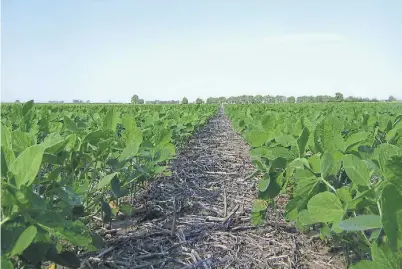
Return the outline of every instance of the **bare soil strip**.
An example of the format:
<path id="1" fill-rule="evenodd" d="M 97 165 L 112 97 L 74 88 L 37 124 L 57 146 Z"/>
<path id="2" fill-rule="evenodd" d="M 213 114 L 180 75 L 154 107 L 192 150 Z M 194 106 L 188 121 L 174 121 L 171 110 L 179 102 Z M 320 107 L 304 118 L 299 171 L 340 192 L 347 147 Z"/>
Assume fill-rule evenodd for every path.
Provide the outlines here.
<path id="1" fill-rule="evenodd" d="M 252 202 L 256 195 L 256 184 L 254 180 L 244 180 L 253 170 L 248 152 L 249 148 L 240 136 L 234 131 L 228 118 L 220 110 L 190 141 L 187 149 L 180 153 L 172 164 L 172 176 L 160 179 L 151 184 L 148 192 L 141 195 L 134 201 L 135 213 L 131 219 L 113 223 L 111 232 L 106 235 L 107 245 L 103 251 L 90 256 L 86 255 L 82 266 L 88 268 L 343 268 L 340 258 L 328 252 L 329 248 L 299 233 L 282 219 L 281 214 L 272 214 L 267 225 L 256 227 L 251 224 L 250 217 Z"/>

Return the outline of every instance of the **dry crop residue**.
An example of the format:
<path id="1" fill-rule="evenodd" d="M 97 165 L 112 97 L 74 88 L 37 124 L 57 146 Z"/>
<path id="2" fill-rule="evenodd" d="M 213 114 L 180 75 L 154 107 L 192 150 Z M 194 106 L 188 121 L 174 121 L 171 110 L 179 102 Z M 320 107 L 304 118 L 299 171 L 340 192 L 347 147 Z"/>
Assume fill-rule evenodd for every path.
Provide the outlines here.
<path id="1" fill-rule="evenodd" d="M 187 148 L 179 154 L 172 164 L 172 176 L 159 179 L 151 184 L 149 190 L 134 201 L 134 207 L 139 207 L 132 219 L 114 223 L 112 228 L 122 227 L 117 233 L 108 237 L 106 249 L 92 256 L 85 255 L 82 266 L 96 268 L 342 268 L 339 257 L 332 257 L 323 243 L 318 243 L 299 233 L 281 217 L 277 218 L 275 214 L 270 215 L 268 223 L 258 227 L 251 224 L 250 217 L 252 201 L 257 196 L 255 180 L 244 180 L 253 170 L 246 143 L 232 128 L 230 121 L 221 110 L 190 140 Z"/>

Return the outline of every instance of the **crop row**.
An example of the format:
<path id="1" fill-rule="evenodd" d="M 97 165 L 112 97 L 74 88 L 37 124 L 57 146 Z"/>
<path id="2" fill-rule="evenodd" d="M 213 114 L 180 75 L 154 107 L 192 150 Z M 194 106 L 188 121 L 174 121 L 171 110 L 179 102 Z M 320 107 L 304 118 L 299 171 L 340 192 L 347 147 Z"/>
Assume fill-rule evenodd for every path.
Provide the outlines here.
<path id="1" fill-rule="evenodd" d="M 333 243 L 342 246 L 346 257 L 350 260 L 351 268 L 402 268 L 402 104 L 321 104 L 291 105 L 227 105 L 226 109 L 236 130 L 242 134 L 251 147 L 250 151 L 256 170 L 250 177 L 258 180 L 259 197 L 254 202 L 252 212 L 253 222 L 260 223 L 267 220 L 273 221 L 275 216 L 267 216 L 267 209 L 270 203 L 275 206 L 275 198 L 280 195 L 289 196 L 285 211 L 285 217 L 303 231 L 310 230 L 317 231 L 322 239 L 332 239 Z"/>
<path id="2" fill-rule="evenodd" d="M 96 250 L 102 246 L 102 239 L 88 227 L 92 217 L 102 218 L 105 223 L 110 222 L 116 212 L 111 201 L 118 204 L 121 211 L 130 211 L 131 205 L 120 203 L 119 197 L 134 195 L 139 186 L 152 179 L 169 174 L 169 162 L 192 134 L 217 112 L 217 105 L 147 106 L 119 105 L 112 106 L 98 105 L 36 105 L 31 101 L 24 104 L 3 105 L 1 111 L 2 120 L 1 125 L 1 262 L 2 268 L 9 268 L 25 266 L 40 268 L 45 260 L 69 267 L 79 267 L 79 261 L 76 254 L 79 250 Z"/>

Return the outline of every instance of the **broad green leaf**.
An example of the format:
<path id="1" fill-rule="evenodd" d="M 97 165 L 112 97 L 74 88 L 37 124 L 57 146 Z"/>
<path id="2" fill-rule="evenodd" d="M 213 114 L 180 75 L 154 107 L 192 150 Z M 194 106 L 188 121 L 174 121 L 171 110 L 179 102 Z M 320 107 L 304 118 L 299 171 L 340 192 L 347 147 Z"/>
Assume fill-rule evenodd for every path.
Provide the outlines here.
<path id="1" fill-rule="evenodd" d="M 348 231 L 355 231 L 373 229 L 382 227 L 381 221 L 381 217 L 378 215 L 358 215 L 360 216 L 353 217 L 339 222 L 338 226 L 342 229 Z"/>
<path id="2" fill-rule="evenodd" d="M 355 155 L 347 154 L 349 155 L 344 155 L 343 160 L 343 165 L 347 175 L 351 179 L 353 183 L 357 185 L 368 186 L 370 185 L 370 172 L 365 163 L 357 157 Z"/>
<path id="3" fill-rule="evenodd" d="M 371 250 L 372 258 L 376 266 L 376 268 L 381 269 L 399 269 L 401 268 L 402 260 L 401 254 L 395 251 L 394 251 L 390 248 L 386 242 L 379 245 L 376 243 L 372 243 Z"/>
<path id="4" fill-rule="evenodd" d="M 68 117 L 66 116 L 64 116 L 64 123 L 69 130 L 76 133 L 77 132 L 81 131 L 80 130 L 77 126 L 75 122 Z"/>
<path id="5" fill-rule="evenodd" d="M 6 148 L 12 148 L 12 139 L 11 132 L 8 127 L 1 123 L 1 146 L 2 146 Z"/>
<path id="6" fill-rule="evenodd" d="M 286 208 L 288 212 L 296 208 L 299 210 L 305 208 L 309 199 L 323 189 L 318 178 L 310 171 L 306 169 L 296 169 L 294 176 L 296 181 L 296 185 L 294 191 L 294 198 L 287 203 Z"/>
<path id="7" fill-rule="evenodd" d="M 301 210 L 298 215 L 298 219 L 302 225 L 311 225 L 316 223 L 318 221 L 313 218 L 312 217 L 307 210 Z"/>
<path id="8" fill-rule="evenodd" d="M 276 158 L 272 161 L 269 169 L 269 173 L 278 173 L 283 172 L 286 167 L 287 163 L 286 159 L 282 158 L 283 157 L 280 157 Z"/>
<path id="9" fill-rule="evenodd" d="M 16 130 L 12 132 L 12 148 L 14 151 L 19 153 L 23 151 L 27 148 L 35 144 L 32 138 L 27 133 L 20 131 Z"/>
<path id="10" fill-rule="evenodd" d="M 84 141 L 85 142 L 89 142 L 93 144 L 95 144 L 99 142 L 100 141 L 105 140 L 112 137 L 114 135 L 113 131 L 109 130 L 97 130 L 95 131 L 94 131 L 85 136 Z"/>
<path id="11" fill-rule="evenodd" d="M 25 229 L 23 233 L 20 235 L 13 248 L 10 254 L 11 257 L 13 257 L 22 253 L 32 242 L 36 236 L 37 232 L 37 228 L 36 227 L 32 225 Z"/>
<path id="12" fill-rule="evenodd" d="M 266 191 L 269 186 L 270 182 L 271 182 L 270 179 L 269 174 L 266 173 L 259 181 L 258 184 L 258 189 L 261 193 L 262 192 Z"/>
<path id="13" fill-rule="evenodd" d="M 127 146 L 123 151 L 119 157 L 118 160 L 121 162 L 129 158 L 131 158 L 135 156 L 138 152 L 140 145 L 141 144 L 135 143 L 137 144 L 132 144 Z"/>
<path id="14" fill-rule="evenodd" d="M 269 160 L 274 160 L 277 158 L 283 158 L 287 160 L 292 160 L 296 157 L 293 153 L 293 152 L 286 148 L 282 147 L 275 147 L 273 148 L 266 148 L 263 157 L 267 158 Z"/>
<path id="15" fill-rule="evenodd" d="M 359 132 L 351 135 L 346 139 L 346 143 L 347 149 L 348 149 L 352 148 L 356 146 L 360 143 L 364 141 L 368 138 L 370 134 L 367 132 Z"/>
<path id="16" fill-rule="evenodd" d="M 327 222 L 329 223 L 338 221 L 343 218 L 344 210 L 341 203 L 338 197 L 334 194 L 330 192 L 322 192 L 312 197 L 308 202 L 307 207 L 311 217 L 319 222 Z"/>
<path id="17" fill-rule="evenodd" d="M 315 173 L 321 173 L 321 162 L 320 158 L 316 153 L 309 158 L 308 159 L 309 165 L 310 163 L 311 170 Z"/>
<path id="18" fill-rule="evenodd" d="M 336 194 L 340 199 L 341 201 L 346 202 L 350 202 L 352 201 L 352 197 L 350 191 L 350 187 L 345 186 L 336 190 Z"/>
<path id="19" fill-rule="evenodd" d="M 54 133 L 49 135 L 48 135 L 40 145 L 42 146 L 43 150 L 47 153 L 55 154 L 62 150 L 64 148 L 68 141 L 58 133 Z"/>
<path id="20" fill-rule="evenodd" d="M 382 206 L 382 224 L 384 228 L 385 233 L 387 236 L 390 243 L 391 249 L 397 250 L 398 240 L 402 240 L 402 230 L 399 230 L 398 225 L 398 212 L 402 210 L 402 194 L 399 193 L 393 184 L 388 184 L 390 185 L 385 186 L 382 192 L 381 198 Z"/>
<path id="21" fill-rule="evenodd" d="M 375 148 L 372 158 L 378 161 L 381 170 L 386 176 L 387 172 L 387 168 L 386 170 L 387 161 L 393 157 L 393 156 L 400 155 L 402 154 L 402 149 L 394 145 L 388 144 L 382 144 Z"/>
<path id="22" fill-rule="evenodd" d="M 119 120 L 119 116 L 113 109 L 109 109 L 106 113 L 105 117 L 104 118 L 103 128 L 106 129 L 108 129 L 114 131 L 116 130 L 116 127 Z"/>
<path id="23" fill-rule="evenodd" d="M 1 175 L 5 176 L 6 175 L 12 162 L 14 162 L 15 158 L 15 155 L 11 148 L 12 147 L 9 147 L 1 146 Z"/>
<path id="24" fill-rule="evenodd" d="M 288 135 L 282 135 L 275 138 L 275 142 L 284 147 L 288 147 L 294 144 L 295 142 L 295 138 L 292 137 L 294 136 Z"/>
<path id="25" fill-rule="evenodd" d="M 162 145 L 164 145 L 170 142 L 172 138 L 172 131 L 170 130 L 163 129 L 157 136 L 155 143 L 157 146 Z"/>
<path id="26" fill-rule="evenodd" d="M 393 156 L 392 158 L 388 160 L 386 166 L 393 174 L 395 176 L 402 178 L 402 156 Z M 401 183 L 402 185 L 402 182 Z"/>
<path id="27" fill-rule="evenodd" d="M 100 189 L 108 185 L 109 185 L 112 180 L 117 174 L 117 172 L 114 172 L 114 173 L 107 175 L 101 179 L 97 186 L 97 189 Z"/>
<path id="28" fill-rule="evenodd" d="M 307 143 L 308 142 L 310 133 L 308 128 L 306 127 L 304 127 L 302 131 L 302 132 L 297 140 L 297 143 L 299 151 L 299 156 L 300 158 L 304 156 L 304 154 Z"/>
<path id="29" fill-rule="evenodd" d="M 23 185 L 28 185 L 32 184 L 35 178 L 39 171 L 42 160 L 43 154 L 43 150 L 40 145 L 36 145 L 30 147 L 25 150 L 11 163 L 10 168 L 10 172 L 14 175 L 17 188 L 19 188 Z"/>
<path id="30" fill-rule="evenodd" d="M 261 211 L 266 210 L 267 206 L 268 206 L 266 201 L 259 199 L 257 199 L 253 201 L 252 210 L 252 212 L 257 212 Z"/>
<path id="31" fill-rule="evenodd" d="M 268 199 L 272 199 L 279 195 L 282 188 L 281 187 L 282 185 L 283 173 L 281 173 L 277 175 L 271 174 L 270 179 L 269 186 L 264 192 L 260 192 L 259 195 L 259 197 L 266 200 Z"/>
<path id="32" fill-rule="evenodd" d="M 331 153 L 327 152 L 326 152 L 322 155 L 321 160 L 321 166 L 320 164 L 321 170 L 321 175 L 324 179 L 325 178 L 330 174 L 333 169 L 332 168 L 334 164 L 334 161 L 332 156 Z"/>
<path id="33" fill-rule="evenodd" d="M 34 102 L 35 101 L 31 100 L 27 102 L 23 105 L 22 109 L 22 113 L 24 117 L 32 108 L 34 104 Z"/>
<path id="34" fill-rule="evenodd" d="M 261 121 L 261 125 L 265 131 L 265 132 L 269 132 L 275 125 L 276 121 L 276 115 L 274 113 L 268 112 L 266 114 L 262 116 Z"/>
<path id="35" fill-rule="evenodd" d="M 14 269 L 13 265 L 10 260 L 10 259 L 3 255 L 1 257 L 1 264 L 0 268 L 5 269 Z"/>
<path id="36" fill-rule="evenodd" d="M 320 122 L 316 127 L 314 134 L 314 141 L 316 149 L 322 153 L 326 151 L 331 152 L 337 150 L 344 151 L 346 147 L 345 142 L 341 136 L 341 132 L 343 129 L 343 125 L 338 118 L 334 117 L 329 117 Z"/>
<path id="37" fill-rule="evenodd" d="M 251 131 L 249 135 L 249 143 L 254 147 L 259 147 L 266 143 L 267 141 L 270 137 L 270 135 L 264 132 L 253 130 L 255 131 Z"/>

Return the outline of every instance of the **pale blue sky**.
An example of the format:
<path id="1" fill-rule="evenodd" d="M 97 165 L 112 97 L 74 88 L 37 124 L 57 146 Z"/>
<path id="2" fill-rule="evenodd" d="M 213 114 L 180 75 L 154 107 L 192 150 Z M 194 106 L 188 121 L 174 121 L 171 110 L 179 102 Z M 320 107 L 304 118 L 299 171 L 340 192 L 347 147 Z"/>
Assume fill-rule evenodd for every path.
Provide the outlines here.
<path id="1" fill-rule="evenodd" d="M 147 100 L 154 99 L 164 100 L 216 96 L 230 96 L 246 94 L 303 95 L 333 94 L 339 90 L 347 95 L 387 98 L 390 94 L 402 98 L 402 0 L 365 1 L 361 0 L 316 1 L 275 1 L 183 0 L 177 1 L 111 0 L 2 0 L 2 101 L 26 100 L 33 99 L 37 101 L 81 99 L 95 101 L 128 101 L 134 93 Z"/>

